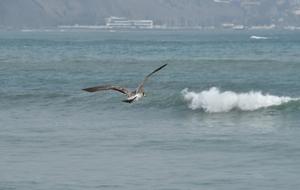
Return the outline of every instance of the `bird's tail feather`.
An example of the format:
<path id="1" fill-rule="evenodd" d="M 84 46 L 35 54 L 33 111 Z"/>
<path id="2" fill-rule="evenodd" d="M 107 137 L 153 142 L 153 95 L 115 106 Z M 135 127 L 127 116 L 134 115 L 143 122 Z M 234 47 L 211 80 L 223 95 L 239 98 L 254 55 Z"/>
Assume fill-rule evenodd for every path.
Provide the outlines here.
<path id="1" fill-rule="evenodd" d="M 136 97 L 132 99 L 130 99 L 122 100 L 122 102 L 128 103 L 132 103 L 136 98 Z"/>

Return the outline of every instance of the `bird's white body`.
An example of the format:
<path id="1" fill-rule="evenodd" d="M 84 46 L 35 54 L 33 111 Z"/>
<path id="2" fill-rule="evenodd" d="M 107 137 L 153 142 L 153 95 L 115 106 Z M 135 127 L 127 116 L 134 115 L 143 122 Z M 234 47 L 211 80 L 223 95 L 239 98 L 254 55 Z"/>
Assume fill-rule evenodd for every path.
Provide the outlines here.
<path id="1" fill-rule="evenodd" d="M 136 93 L 135 95 L 128 97 L 127 101 L 128 100 L 131 100 L 134 101 L 132 100 L 136 101 L 142 98 L 143 97 L 143 93 Z"/>
<path id="2" fill-rule="evenodd" d="M 143 97 L 143 93 L 138 93 L 134 96 L 137 97 L 134 99 L 138 100 Z"/>

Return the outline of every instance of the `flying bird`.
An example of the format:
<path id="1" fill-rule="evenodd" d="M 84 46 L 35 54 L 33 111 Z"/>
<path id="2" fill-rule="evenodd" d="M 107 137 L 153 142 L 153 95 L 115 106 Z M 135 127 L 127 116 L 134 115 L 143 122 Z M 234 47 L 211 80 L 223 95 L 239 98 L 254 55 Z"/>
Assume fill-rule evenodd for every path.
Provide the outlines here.
<path id="1" fill-rule="evenodd" d="M 156 69 L 145 77 L 144 79 L 134 91 L 131 91 L 126 88 L 120 86 L 110 85 L 106 85 L 91 87 L 83 89 L 82 90 L 89 92 L 94 92 L 107 90 L 111 90 L 119 92 L 127 96 L 127 99 L 123 100 L 123 102 L 130 103 L 136 101 L 145 96 L 144 87 L 145 82 L 149 79 L 148 78 L 166 66 L 168 65 L 166 64 L 163 65 Z"/>

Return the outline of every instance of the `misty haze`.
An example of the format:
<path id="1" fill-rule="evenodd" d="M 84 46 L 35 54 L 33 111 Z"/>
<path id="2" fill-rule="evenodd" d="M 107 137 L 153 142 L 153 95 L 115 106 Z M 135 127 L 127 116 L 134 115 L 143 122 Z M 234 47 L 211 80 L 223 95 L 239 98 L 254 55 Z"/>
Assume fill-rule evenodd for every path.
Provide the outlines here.
<path id="1" fill-rule="evenodd" d="M 300 17 L 300 0 L 200 0 L 150 0 L 56 0 L 0 0 L 0 26 L 2 29 L 39 28 L 56 27 L 62 25 L 105 25 L 105 18 L 112 16 L 121 17 L 125 17 L 129 19 L 142 19 L 153 20 L 155 25 L 162 25 L 168 27 L 212 27 L 221 28 L 235 26 L 253 27 L 258 26 L 271 26 L 279 28 L 295 27 L 299 27 Z"/>

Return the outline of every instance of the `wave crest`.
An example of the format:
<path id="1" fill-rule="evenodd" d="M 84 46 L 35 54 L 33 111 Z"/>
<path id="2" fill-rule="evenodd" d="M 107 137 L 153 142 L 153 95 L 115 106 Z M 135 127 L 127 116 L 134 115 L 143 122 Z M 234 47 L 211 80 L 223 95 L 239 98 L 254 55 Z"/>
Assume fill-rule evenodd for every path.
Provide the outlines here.
<path id="1" fill-rule="evenodd" d="M 259 91 L 251 91 L 247 93 L 238 93 L 230 91 L 221 92 L 217 87 L 213 87 L 208 90 L 203 91 L 198 93 L 185 89 L 181 91 L 185 101 L 188 102 L 188 107 L 193 110 L 202 109 L 206 112 L 214 113 L 221 112 L 227 112 L 234 109 L 239 109 L 245 111 L 251 111 L 272 106 L 277 106 L 288 102 L 294 100 L 299 100 L 294 98 L 288 97 L 282 97 L 266 94 L 264 94 Z"/>
<path id="2" fill-rule="evenodd" d="M 261 40 L 265 40 L 269 38 L 262 36 L 257 36 L 253 35 L 249 38 L 252 39 Z"/>

